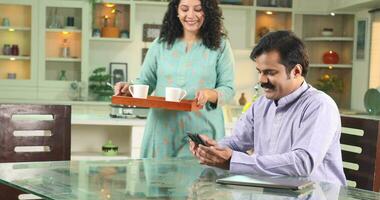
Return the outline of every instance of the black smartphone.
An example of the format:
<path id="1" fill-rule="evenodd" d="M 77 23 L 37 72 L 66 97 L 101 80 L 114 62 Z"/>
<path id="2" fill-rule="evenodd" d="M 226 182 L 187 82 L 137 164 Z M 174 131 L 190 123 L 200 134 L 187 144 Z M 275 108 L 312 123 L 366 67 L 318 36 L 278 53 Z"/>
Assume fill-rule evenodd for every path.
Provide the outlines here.
<path id="1" fill-rule="evenodd" d="M 200 134 L 196 134 L 188 132 L 187 133 L 188 137 L 195 143 L 199 145 L 200 144 L 206 146 L 207 146 L 205 143 L 199 135 Z"/>

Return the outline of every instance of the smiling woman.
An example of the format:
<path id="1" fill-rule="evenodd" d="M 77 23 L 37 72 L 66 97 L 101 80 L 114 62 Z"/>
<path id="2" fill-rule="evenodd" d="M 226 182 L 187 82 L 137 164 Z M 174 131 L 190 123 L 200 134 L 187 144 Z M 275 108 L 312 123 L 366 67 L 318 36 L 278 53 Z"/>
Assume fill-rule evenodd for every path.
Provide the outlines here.
<path id="1" fill-rule="evenodd" d="M 230 100 L 234 95 L 234 62 L 230 44 L 223 32 L 222 25 L 222 15 L 217 0 L 172 0 L 168 5 L 168 9 L 164 17 L 160 35 L 151 45 L 146 55 L 139 79 L 133 84 L 149 85 L 149 95 L 155 90 L 155 96 L 166 96 L 166 88 L 182 88 L 187 94 L 186 99 L 194 99 L 198 105 L 204 105 L 204 109 L 197 112 L 182 112 L 159 109 L 151 109 L 148 118 L 141 149 L 142 157 L 154 157 L 158 158 L 191 156 L 188 146 L 188 140 L 186 132 L 199 133 L 205 134 L 214 139 L 218 139 L 224 136 L 224 124 L 223 113 L 220 107 L 222 103 Z M 128 95 L 128 84 L 120 83 L 115 86 L 115 93 Z"/>

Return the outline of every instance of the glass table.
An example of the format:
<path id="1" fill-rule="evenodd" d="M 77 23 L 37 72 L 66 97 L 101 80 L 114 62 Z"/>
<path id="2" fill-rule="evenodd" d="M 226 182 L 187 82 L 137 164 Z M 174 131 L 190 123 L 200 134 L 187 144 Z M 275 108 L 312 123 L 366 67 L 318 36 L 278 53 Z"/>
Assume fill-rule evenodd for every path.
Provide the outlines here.
<path id="1" fill-rule="evenodd" d="M 311 189 L 301 192 L 296 192 L 288 190 L 270 189 L 265 189 L 257 187 L 222 185 L 215 183 L 216 179 L 230 175 L 227 171 L 200 165 L 196 159 L 182 159 L 155 160 L 149 159 L 127 160 L 97 161 L 60 161 L 25 163 L 0 163 L 0 183 L 37 195 L 45 199 L 62 200 L 133 199 L 237 199 L 319 199 L 380 199 L 379 193 L 348 187 L 342 187 L 327 183 L 316 183 Z"/>

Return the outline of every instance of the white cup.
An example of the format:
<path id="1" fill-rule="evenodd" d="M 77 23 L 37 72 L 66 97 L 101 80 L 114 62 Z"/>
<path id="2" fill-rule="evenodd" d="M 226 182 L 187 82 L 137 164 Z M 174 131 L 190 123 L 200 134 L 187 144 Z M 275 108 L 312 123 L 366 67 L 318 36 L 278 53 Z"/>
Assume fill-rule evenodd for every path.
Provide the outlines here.
<path id="1" fill-rule="evenodd" d="M 149 86 L 147 85 L 130 85 L 129 88 L 128 88 L 130 92 L 134 98 L 139 98 L 146 99 L 148 94 Z"/>
<path id="2" fill-rule="evenodd" d="M 180 88 L 168 87 L 166 87 L 166 91 L 165 100 L 167 101 L 176 102 L 180 102 L 187 94 L 188 93 L 184 90 Z"/>

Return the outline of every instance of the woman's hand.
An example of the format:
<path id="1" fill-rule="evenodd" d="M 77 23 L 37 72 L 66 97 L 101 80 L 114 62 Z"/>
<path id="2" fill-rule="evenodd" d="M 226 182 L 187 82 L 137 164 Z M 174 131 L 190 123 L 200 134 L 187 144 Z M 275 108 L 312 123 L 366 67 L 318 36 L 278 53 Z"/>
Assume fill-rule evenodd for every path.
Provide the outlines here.
<path id="1" fill-rule="evenodd" d="M 120 95 L 131 96 L 131 94 L 129 90 L 129 84 L 126 82 L 119 82 L 115 84 L 114 89 L 114 95 Z"/>
<path id="2" fill-rule="evenodd" d="M 200 89 L 196 94 L 196 95 L 195 99 L 198 106 L 200 105 L 204 106 L 207 102 L 216 103 L 218 99 L 218 94 L 216 90 L 210 89 Z"/>

